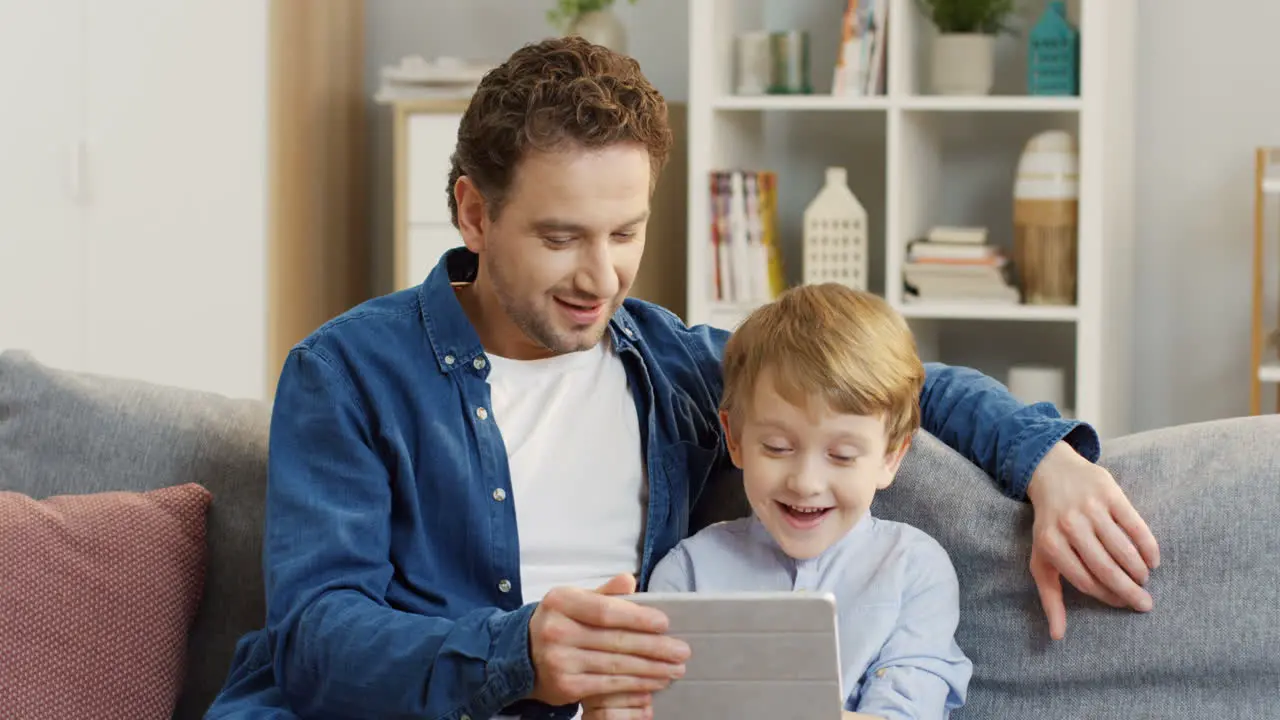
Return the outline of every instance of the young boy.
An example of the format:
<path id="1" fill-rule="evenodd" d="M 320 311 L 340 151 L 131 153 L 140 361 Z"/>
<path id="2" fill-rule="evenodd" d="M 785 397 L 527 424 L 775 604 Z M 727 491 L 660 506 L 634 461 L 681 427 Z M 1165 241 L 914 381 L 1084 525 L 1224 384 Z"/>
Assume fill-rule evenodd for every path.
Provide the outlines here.
<path id="1" fill-rule="evenodd" d="M 947 553 L 935 540 L 913 527 L 868 515 L 875 491 L 889 487 L 920 422 L 918 399 L 925 375 L 908 325 L 881 298 L 833 284 L 798 286 L 752 314 L 732 336 L 724 351 L 724 389 L 720 416 L 731 459 L 744 473 L 745 490 L 753 511 L 751 517 L 710 526 L 675 547 L 653 570 L 649 591 L 734 591 L 785 590 L 829 592 L 836 597 L 846 718 L 944 718 L 963 703 L 973 667 L 954 640 L 959 610 L 958 581 Z M 605 701 L 584 702 L 587 718 L 605 716 L 594 708 Z"/>

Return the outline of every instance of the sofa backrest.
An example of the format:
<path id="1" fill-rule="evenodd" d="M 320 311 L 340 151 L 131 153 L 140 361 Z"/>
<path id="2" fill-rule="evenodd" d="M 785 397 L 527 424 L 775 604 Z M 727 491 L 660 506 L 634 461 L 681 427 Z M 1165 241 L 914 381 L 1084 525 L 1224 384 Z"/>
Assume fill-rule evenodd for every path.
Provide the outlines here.
<path id="1" fill-rule="evenodd" d="M 928 434 L 919 435 L 893 486 L 878 495 L 872 510 L 877 516 L 911 523 L 935 537 L 949 551 L 960 578 L 962 608 L 958 642 L 976 664 L 968 705 L 953 717 L 992 720 L 1029 717 L 1152 718 L 1199 716 L 1258 718 L 1273 716 L 1280 665 L 1280 534 L 1280 415 L 1217 421 L 1147 432 L 1107 443 L 1103 460 L 1148 522 L 1161 544 L 1162 562 L 1148 584 L 1156 609 L 1145 616 L 1105 607 L 1067 588 L 1068 638 L 1051 643 L 1029 569 L 1031 506 L 1003 496 L 980 470 Z M 205 598 L 192 635 L 186 689 L 174 718 L 200 718 L 225 679 L 236 640 L 264 621 L 260 555 L 269 409 L 265 404 L 50 370 L 17 353 L 0 354 L 0 485 L 39 497 L 52 494 L 153 488 L 194 481 L 213 492 L 208 539 L 210 552 Z M 722 500 L 728 515 L 741 509 L 732 492 Z"/>
<path id="2" fill-rule="evenodd" d="M 1151 528 L 1161 547 L 1161 563 L 1147 583 L 1156 607 L 1147 615 L 1111 608 L 1081 595 L 1065 584 L 1068 622 L 1065 640 L 1052 642 L 1029 569 L 1033 513 L 1030 505 L 1004 497 L 974 466 L 930 436 L 920 436 L 892 486 L 875 498 L 875 515 L 907 522 L 933 535 L 949 552 L 960 579 L 962 609 L 957 641 L 976 664 L 968 704 L 952 717 L 988 720 L 1026 717 L 1117 719 L 1194 717 L 1273 718 L 1280 680 L 1280 537 L 1280 415 L 1213 421 L 1145 432 L 1106 443 L 1102 459 Z"/>
<path id="3" fill-rule="evenodd" d="M 201 719 L 226 678 L 236 641 L 247 631 L 261 626 L 265 618 L 261 569 L 261 546 L 269 409 L 266 404 L 112 378 L 97 377 L 50 369 L 20 351 L 0 353 L 0 489 L 13 490 L 36 497 L 124 490 L 146 490 L 193 482 L 210 489 L 213 500 L 207 523 L 208 556 L 204 598 L 190 635 L 185 686 L 174 716 L 180 720 Z"/>

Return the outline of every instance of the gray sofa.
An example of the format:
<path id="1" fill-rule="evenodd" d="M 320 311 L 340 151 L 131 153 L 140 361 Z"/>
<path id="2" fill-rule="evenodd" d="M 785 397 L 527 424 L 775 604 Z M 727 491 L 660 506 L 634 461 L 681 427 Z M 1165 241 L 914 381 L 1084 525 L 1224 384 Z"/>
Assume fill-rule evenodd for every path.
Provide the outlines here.
<path id="1" fill-rule="evenodd" d="M 956 717 L 990 720 L 1041 718 L 1273 718 L 1280 707 L 1280 439 L 1280 416 L 1219 421 L 1146 433 L 1108 443 L 1104 460 L 1150 523 L 1162 545 L 1163 561 L 1150 583 L 1157 609 L 1146 615 L 1114 610 L 1069 594 L 1068 639 L 1051 644 L 1027 568 L 1031 514 L 1027 505 L 1003 498 L 983 474 L 929 436 L 921 436 L 893 487 L 877 497 L 876 514 L 910 522 L 932 534 L 949 550 L 960 574 L 963 606 L 959 642 L 976 664 L 968 705 Z M 54 494 L 147 489 L 198 481 L 215 495 L 208 526 L 209 557 L 204 602 L 191 630 L 185 690 L 174 718 L 199 718 L 224 679 L 236 639 L 263 619 L 263 591 L 259 564 L 269 408 L 264 404 L 121 380 L 55 371 L 13 351 L 0 355 L 0 487 L 42 497 Z"/>

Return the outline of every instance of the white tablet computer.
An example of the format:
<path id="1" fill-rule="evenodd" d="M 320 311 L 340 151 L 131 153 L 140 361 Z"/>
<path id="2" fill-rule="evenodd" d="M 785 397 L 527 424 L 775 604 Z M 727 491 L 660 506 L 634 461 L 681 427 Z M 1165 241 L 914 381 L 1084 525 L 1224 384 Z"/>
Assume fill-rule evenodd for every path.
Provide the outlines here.
<path id="1" fill-rule="evenodd" d="M 692 649 L 685 676 L 654 696 L 654 720 L 756 720 L 839 720 L 844 700 L 839 660 L 835 600 L 831 594 L 784 592 L 692 593 L 638 593 L 626 599 L 662 610 L 670 621 L 668 634 L 685 640 Z"/>

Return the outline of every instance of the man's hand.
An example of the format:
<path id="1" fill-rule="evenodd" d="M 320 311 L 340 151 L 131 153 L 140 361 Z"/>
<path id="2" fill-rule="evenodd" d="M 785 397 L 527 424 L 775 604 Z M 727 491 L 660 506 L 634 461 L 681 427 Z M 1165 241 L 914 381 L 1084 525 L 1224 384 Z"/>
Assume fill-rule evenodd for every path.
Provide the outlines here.
<path id="1" fill-rule="evenodd" d="M 582 703 L 583 712 L 582 720 L 649 720 L 653 719 L 652 696 L 649 692 L 597 696 L 585 699 Z"/>
<path id="2" fill-rule="evenodd" d="M 1115 607 L 1130 607 L 1143 613 L 1152 609 L 1153 599 L 1143 588 L 1150 570 L 1159 565 L 1159 549 L 1155 537 L 1109 472 L 1080 456 L 1067 444 L 1061 441 L 1040 461 L 1026 492 L 1035 512 L 1030 570 L 1036 584 L 1053 640 L 1065 636 L 1066 615 L 1060 578 L 1065 577 L 1076 589 Z"/>
<path id="3" fill-rule="evenodd" d="M 571 704 L 591 696 L 625 694 L 646 694 L 665 688 L 672 679 L 682 676 L 689 649 L 685 642 L 664 635 L 669 623 L 663 613 L 610 595 L 628 594 L 635 591 L 635 578 L 621 574 L 595 591 L 568 587 L 552 588 L 539 604 L 530 621 L 530 650 L 535 670 L 535 686 L 531 698 L 553 705 Z"/>

